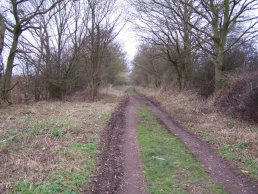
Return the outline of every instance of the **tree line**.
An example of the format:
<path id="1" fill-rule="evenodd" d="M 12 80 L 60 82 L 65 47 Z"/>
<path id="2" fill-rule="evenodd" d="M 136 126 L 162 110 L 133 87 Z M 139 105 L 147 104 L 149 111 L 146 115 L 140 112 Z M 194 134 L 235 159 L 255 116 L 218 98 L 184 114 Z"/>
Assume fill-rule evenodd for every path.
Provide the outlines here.
<path id="1" fill-rule="evenodd" d="M 125 78 L 126 64 L 125 55 L 115 39 L 123 25 L 123 21 L 122 10 L 118 11 L 118 0 L 33 0 L 29 1 L 25 0 L 10 0 L 1 3 L 0 24 L 0 55 L 5 48 L 7 54 L 5 61 L 1 60 L 0 75 L 1 100 L 11 103 L 11 93 L 14 87 L 18 85 L 23 88 L 24 95 L 28 97 L 32 97 L 36 100 L 55 98 L 60 98 L 82 88 L 89 90 L 91 99 L 95 100 L 100 86 L 108 83 L 113 84 L 125 83 Z M 16 82 L 13 70 L 17 66 L 21 67 L 17 74 L 22 77 L 22 81 Z"/>
<path id="2" fill-rule="evenodd" d="M 134 66 L 131 76 L 134 83 L 146 85 L 152 84 L 158 87 L 164 85 L 175 83 L 180 89 L 197 86 L 206 88 L 204 92 L 209 94 L 219 90 L 227 83 L 227 73 L 231 70 L 237 67 L 253 67 L 257 66 L 258 59 L 256 39 L 258 34 L 258 2 L 255 0 L 200 0 L 196 1 L 192 0 L 133 0 L 131 4 L 135 7 L 134 19 L 141 20 L 137 22 L 136 26 L 139 36 L 144 40 L 134 61 Z"/>

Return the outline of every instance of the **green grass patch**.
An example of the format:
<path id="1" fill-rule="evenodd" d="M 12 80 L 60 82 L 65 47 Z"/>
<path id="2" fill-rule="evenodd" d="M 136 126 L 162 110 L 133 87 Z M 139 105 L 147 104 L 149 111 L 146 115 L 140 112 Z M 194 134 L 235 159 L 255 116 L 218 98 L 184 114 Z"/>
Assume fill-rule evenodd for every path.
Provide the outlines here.
<path id="1" fill-rule="evenodd" d="M 245 150 L 243 149 L 248 149 L 250 145 L 250 142 L 240 142 L 238 146 L 239 148 Z"/>
<path id="2" fill-rule="evenodd" d="M 246 160 L 244 161 L 245 167 L 246 169 L 249 174 L 256 178 L 258 178 L 258 161 Z"/>
<path id="3" fill-rule="evenodd" d="M 235 128 L 237 124 L 235 124 L 237 123 L 233 121 L 229 121 L 227 124 L 227 126 L 230 130 L 231 129 Z"/>
<path id="4" fill-rule="evenodd" d="M 94 157 L 97 147 L 98 146 L 94 143 L 82 144 L 77 144 L 79 143 L 73 145 L 75 149 L 80 150 L 78 151 L 86 152 L 90 157 Z"/>
<path id="5" fill-rule="evenodd" d="M 14 137 L 18 134 L 18 131 L 16 130 L 11 130 L 7 131 L 3 136 L 0 136 L 0 143 L 5 141 Z"/>
<path id="6" fill-rule="evenodd" d="M 237 156 L 233 153 L 233 149 L 232 145 L 224 145 L 220 147 L 219 148 L 219 153 L 225 157 L 226 159 L 231 160 L 233 161 L 237 159 Z"/>
<path id="7" fill-rule="evenodd" d="M 54 194 L 58 193 L 67 194 L 75 194 L 80 193 L 80 190 L 82 187 L 85 188 L 89 185 L 89 178 L 96 164 L 95 158 L 97 149 L 97 143 L 90 143 L 88 144 L 74 144 L 67 148 L 59 148 L 57 151 L 58 154 L 62 154 L 66 157 L 74 157 L 75 162 L 77 166 L 84 167 L 77 169 L 69 169 L 57 172 L 49 178 L 50 181 L 42 183 L 32 183 L 31 181 L 27 180 L 18 183 L 13 191 L 14 193 L 29 194 Z M 80 160 L 84 157 L 87 160 Z"/>
<path id="8" fill-rule="evenodd" d="M 250 145 L 250 143 L 248 142 L 241 142 L 237 143 L 231 144 L 226 144 L 219 147 L 219 153 L 228 160 L 235 161 L 237 161 L 241 159 L 241 155 L 246 155 L 248 154 L 247 151 Z M 244 159 L 242 159 L 243 169 L 244 174 L 245 173 L 247 173 L 251 176 L 257 179 L 258 177 L 258 161 L 254 160 Z M 239 154 L 236 154 L 237 153 Z"/>
<path id="9" fill-rule="evenodd" d="M 63 133 L 62 129 L 58 128 L 53 128 L 51 131 L 51 135 L 54 137 L 60 137 L 64 134 Z"/>
<path id="10" fill-rule="evenodd" d="M 146 107 L 139 109 L 137 126 L 139 137 L 139 141 L 141 148 L 142 157 L 144 165 L 144 169 L 146 176 L 149 192 L 154 194 L 163 193 L 169 194 L 174 193 L 182 194 L 185 193 L 226 193 L 223 187 L 213 183 L 206 172 L 194 158 L 191 153 L 187 150 L 183 144 L 170 133 L 161 125 L 160 125 L 156 119 Z"/>
<path id="11" fill-rule="evenodd" d="M 2 146 L 0 143 L 0 152 L 1 152 L 5 154 L 11 153 L 13 150 L 13 148 L 11 146 L 3 144 Z"/>
<path id="12" fill-rule="evenodd" d="M 33 119 L 31 122 L 29 126 L 29 130 L 31 135 L 40 135 L 49 133 L 50 134 L 55 137 L 59 137 L 63 135 L 63 130 L 64 128 L 68 128 L 72 126 L 72 121 L 66 118 L 55 118 L 51 119 L 41 119 L 33 121 Z"/>

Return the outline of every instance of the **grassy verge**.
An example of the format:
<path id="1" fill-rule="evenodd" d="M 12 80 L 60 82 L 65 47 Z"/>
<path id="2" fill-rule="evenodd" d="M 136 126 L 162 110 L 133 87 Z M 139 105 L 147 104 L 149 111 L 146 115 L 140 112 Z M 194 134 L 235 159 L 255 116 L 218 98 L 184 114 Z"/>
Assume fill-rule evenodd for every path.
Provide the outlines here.
<path id="1" fill-rule="evenodd" d="M 0 193 L 13 193 L 32 194 L 37 193 L 41 194 L 64 193 L 68 194 L 83 193 L 83 189 L 89 184 L 89 178 L 96 162 L 96 154 L 100 139 L 100 134 L 116 105 L 115 102 L 78 103 L 60 102 L 41 102 L 31 105 L 16 105 L 2 109 L 0 109 L 0 149 Z"/>
<path id="2" fill-rule="evenodd" d="M 137 126 L 139 133 L 139 140 L 144 166 L 144 170 L 146 174 L 147 182 L 149 190 L 149 193 L 168 193 L 166 194 L 177 193 L 225 193 L 223 188 L 213 183 L 212 182 L 207 174 L 197 161 L 193 157 L 190 152 L 186 149 L 182 143 L 174 137 L 161 125 L 160 125 L 156 119 L 146 107 L 139 109 Z"/>
<path id="3" fill-rule="evenodd" d="M 147 90 L 139 89 L 137 90 L 144 92 L 145 95 L 153 97 L 165 108 L 167 112 L 171 114 L 173 118 L 183 126 L 204 140 L 211 142 L 221 155 L 235 164 L 245 173 L 258 180 L 258 125 L 242 121 L 238 119 L 219 111 L 214 108 L 212 99 L 201 99 L 194 94 L 188 91 L 183 91 L 179 92 L 175 90 L 173 91 L 162 92 L 148 89 Z"/>

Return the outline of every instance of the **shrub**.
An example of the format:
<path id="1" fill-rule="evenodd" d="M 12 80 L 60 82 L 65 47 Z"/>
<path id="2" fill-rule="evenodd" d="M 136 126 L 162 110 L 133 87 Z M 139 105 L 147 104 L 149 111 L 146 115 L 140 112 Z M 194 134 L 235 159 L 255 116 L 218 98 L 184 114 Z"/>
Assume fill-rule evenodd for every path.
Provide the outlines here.
<path id="1" fill-rule="evenodd" d="M 251 119 L 257 122 L 258 122 L 258 70 L 252 71 L 252 73 L 250 70 L 243 72 L 240 74 L 236 74 L 233 79 L 231 78 L 228 85 L 220 91 L 215 101 L 215 105 L 224 110 L 228 110 L 234 112 L 232 113 L 236 113 L 243 118 L 247 119 Z"/>
<path id="2" fill-rule="evenodd" d="M 202 64 L 201 67 L 197 68 L 193 74 L 193 78 L 192 83 L 194 88 L 197 90 L 198 94 L 203 96 L 207 97 L 213 94 L 214 90 L 214 86 L 215 82 L 214 75 L 215 74 L 214 69 L 214 64 L 211 63 L 213 62 L 206 62 Z"/>

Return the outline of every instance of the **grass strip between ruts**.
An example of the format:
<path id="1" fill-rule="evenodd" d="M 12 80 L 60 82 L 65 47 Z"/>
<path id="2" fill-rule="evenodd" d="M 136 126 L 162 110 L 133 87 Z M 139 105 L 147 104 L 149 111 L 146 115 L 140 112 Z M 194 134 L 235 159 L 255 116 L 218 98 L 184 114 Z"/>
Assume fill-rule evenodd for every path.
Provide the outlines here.
<path id="1" fill-rule="evenodd" d="M 166 130 L 157 120 L 148 109 L 147 107 L 143 107 L 138 111 L 137 118 L 137 125 L 139 141 L 144 168 L 145 175 L 148 187 L 148 192 L 153 194 L 164 193 L 170 194 L 175 193 L 226 193 L 222 186 L 213 183 L 208 175 L 198 162 L 179 140 Z"/>

